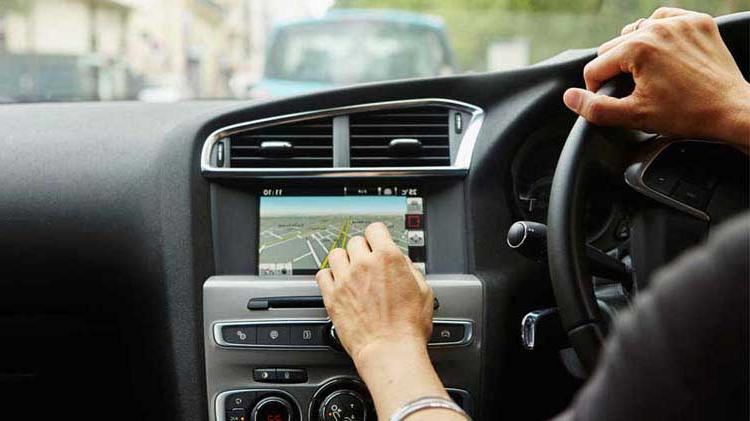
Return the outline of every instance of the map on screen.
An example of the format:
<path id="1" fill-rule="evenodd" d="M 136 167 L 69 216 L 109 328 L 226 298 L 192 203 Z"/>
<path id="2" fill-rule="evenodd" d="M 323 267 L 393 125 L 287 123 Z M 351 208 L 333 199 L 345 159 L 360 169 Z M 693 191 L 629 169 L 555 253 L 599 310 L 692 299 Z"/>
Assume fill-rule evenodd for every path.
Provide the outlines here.
<path id="1" fill-rule="evenodd" d="M 364 235 L 364 230 L 370 223 L 377 222 L 385 223 L 398 247 L 406 254 L 408 253 L 408 238 L 409 232 L 405 227 L 405 216 L 407 212 L 407 197 L 399 196 L 285 196 L 281 197 L 260 197 L 259 268 L 260 275 L 277 274 L 314 274 L 318 269 L 328 267 L 328 252 L 337 247 L 345 247 L 349 238 L 358 235 Z"/>

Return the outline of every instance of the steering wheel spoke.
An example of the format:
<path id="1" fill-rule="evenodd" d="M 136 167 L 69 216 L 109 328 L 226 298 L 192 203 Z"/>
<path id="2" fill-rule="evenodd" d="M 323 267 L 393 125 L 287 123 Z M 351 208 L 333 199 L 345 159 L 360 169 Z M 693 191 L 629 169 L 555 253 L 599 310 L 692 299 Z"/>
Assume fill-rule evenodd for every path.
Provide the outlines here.
<path id="1" fill-rule="evenodd" d="M 733 153 L 731 147 L 704 140 L 658 138 L 627 167 L 624 176 L 625 181 L 635 191 L 653 200 L 706 222 L 712 220 L 707 212 L 707 205 L 718 178 L 705 169 L 706 159 L 695 159 L 705 157 L 705 154 L 713 154 L 725 152 Z M 697 166 L 696 162 L 702 162 L 701 167 Z M 726 160 L 717 160 L 722 164 Z"/>

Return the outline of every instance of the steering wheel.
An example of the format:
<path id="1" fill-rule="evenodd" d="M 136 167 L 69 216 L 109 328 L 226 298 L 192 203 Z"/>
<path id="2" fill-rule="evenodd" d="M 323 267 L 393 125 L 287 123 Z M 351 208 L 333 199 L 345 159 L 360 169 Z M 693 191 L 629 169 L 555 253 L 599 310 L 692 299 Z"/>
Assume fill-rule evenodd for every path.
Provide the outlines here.
<path id="1" fill-rule="evenodd" d="M 603 312 L 596 297 L 589 256 L 591 249 L 586 243 L 585 225 L 586 205 L 589 193 L 613 186 L 629 185 L 634 189 L 625 189 L 638 197 L 638 193 L 652 199 L 650 203 L 659 202 L 693 217 L 690 224 L 702 219 L 699 231 L 707 229 L 711 217 L 707 213 L 675 200 L 669 192 L 657 192 L 643 181 L 650 164 L 669 149 L 670 143 L 691 142 L 693 146 L 708 143 L 699 140 L 661 139 L 646 141 L 650 136 L 642 132 L 615 128 L 598 127 L 579 117 L 570 132 L 561 152 L 552 183 L 548 205 L 547 234 L 547 253 L 551 280 L 562 324 L 585 372 L 590 373 L 596 364 L 600 350 L 606 336 L 611 312 Z M 750 11 L 716 18 L 719 30 L 738 64 L 748 62 L 750 24 Z M 597 93 L 622 98 L 632 92 L 635 83 L 630 75 L 620 75 L 602 86 Z M 647 254 L 651 261 L 645 266 L 634 260 L 634 272 L 638 273 L 638 282 L 646 281 L 648 273 L 639 270 L 658 267 L 671 257 L 659 253 L 654 257 Z M 633 235 L 630 241 L 648 244 L 656 239 L 670 241 L 675 238 L 641 238 L 659 233 L 640 232 Z M 733 167 L 729 162 L 737 156 L 729 153 L 709 158 L 704 162 L 714 161 L 719 166 Z M 744 197 L 744 204 L 733 210 L 740 211 L 747 208 L 749 189 L 745 183 L 736 189 L 740 197 Z M 702 240 L 696 237 L 680 244 L 683 249 Z M 680 236 L 684 237 L 685 219 L 679 221 Z M 747 157 L 743 155 L 739 168 L 748 168 Z M 750 67 L 741 68 L 746 79 L 750 78 Z M 747 179 L 741 174 L 728 179 Z M 713 149 L 717 143 L 711 143 Z"/>
<path id="2" fill-rule="evenodd" d="M 547 228 L 547 251 L 551 279 L 562 323 L 571 343 L 587 373 L 593 369 L 606 334 L 607 324 L 597 302 L 586 252 L 585 213 L 586 201 L 591 191 L 601 187 L 602 180 L 613 182 L 622 181 L 624 170 L 638 149 L 638 142 L 633 141 L 638 133 L 622 129 L 597 127 L 579 116 L 570 132 L 562 150 L 553 179 L 549 202 Z M 633 82 L 629 75 L 622 75 L 605 84 L 597 93 L 621 98 L 633 90 Z"/>
<path id="3" fill-rule="evenodd" d="M 608 315 L 602 312 L 594 292 L 594 284 L 587 254 L 585 227 L 586 202 L 590 192 L 611 186 L 627 184 L 634 188 L 625 191 L 634 191 L 662 203 L 704 221 L 706 230 L 711 219 L 708 214 L 680 203 L 644 184 L 643 177 L 649 166 L 642 158 L 648 156 L 652 159 L 667 149 L 662 145 L 681 140 L 653 141 L 642 141 L 650 137 L 644 133 L 631 130 L 598 127 L 579 117 L 570 132 L 562 150 L 553 179 L 548 206 L 547 235 L 547 253 L 551 280 L 562 324 L 585 372 L 590 373 L 594 368 L 608 328 Z M 748 63 L 750 23 L 750 11 L 716 18 L 722 37 L 740 66 L 746 80 L 750 79 L 750 67 L 743 67 L 741 63 Z M 622 98 L 632 92 L 635 83 L 630 75 L 620 75 L 602 86 L 597 93 Z M 736 189 L 745 202 L 734 211 L 747 209 L 749 187 L 745 183 Z M 720 166 L 732 167 L 728 161 L 737 157 L 729 153 L 720 158 L 715 155 L 706 162 L 713 160 Z M 744 154 L 739 168 L 748 168 L 747 158 Z M 666 262 L 652 261 L 649 266 L 661 265 Z M 639 238 L 635 236 L 630 240 L 655 240 L 652 238 Z M 730 179 L 747 179 L 741 174 Z M 638 274 L 638 262 L 634 262 L 635 268 Z M 655 260 L 669 257 L 659 255 Z M 699 140 L 692 144 L 704 142 Z"/>

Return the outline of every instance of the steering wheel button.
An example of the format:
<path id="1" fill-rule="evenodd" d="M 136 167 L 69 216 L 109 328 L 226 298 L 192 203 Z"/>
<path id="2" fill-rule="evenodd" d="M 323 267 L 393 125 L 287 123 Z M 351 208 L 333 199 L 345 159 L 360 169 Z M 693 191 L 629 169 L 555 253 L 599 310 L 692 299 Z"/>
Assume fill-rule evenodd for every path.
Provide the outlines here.
<path id="1" fill-rule="evenodd" d="M 680 181 L 704 188 L 709 190 L 713 188 L 717 181 L 717 177 L 710 172 L 707 168 L 696 166 L 692 164 L 682 168 L 680 171 Z"/>
<path id="2" fill-rule="evenodd" d="M 662 169 L 650 169 L 646 174 L 644 180 L 647 186 L 661 193 L 669 196 L 674 189 L 678 181 L 677 175 L 668 170 Z"/>
<path id="3" fill-rule="evenodd" d="M 709 197 L 710 193 L 707 189 L 684 182 L 680 182 L 677 187 L 672 197 L 677 200 L 685 204 L 694 208 L 703 210 Z"/>

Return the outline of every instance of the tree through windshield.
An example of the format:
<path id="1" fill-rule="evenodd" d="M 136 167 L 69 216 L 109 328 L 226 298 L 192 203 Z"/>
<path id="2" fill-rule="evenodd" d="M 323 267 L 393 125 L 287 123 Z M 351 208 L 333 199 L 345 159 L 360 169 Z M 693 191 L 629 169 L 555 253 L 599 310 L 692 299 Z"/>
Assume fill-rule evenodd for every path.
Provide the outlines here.
<path id="1" fill-rule="evenodd" d="M 0 0 L 0 103 L 55 101 L 136 100 L 162 102 L 220 98 L 252 99 L 284 96 L 359 83 L 473 72 L 501 71 L 530 65 L 566 49 L 593 47 L 618 34 L 621 26 L 646 15 L 665 2 L 654 0 L 207 0 Z M 670 0 L 668 5 L 704 11 L 716 15 L 750 9 L 750 0 Z"/>

